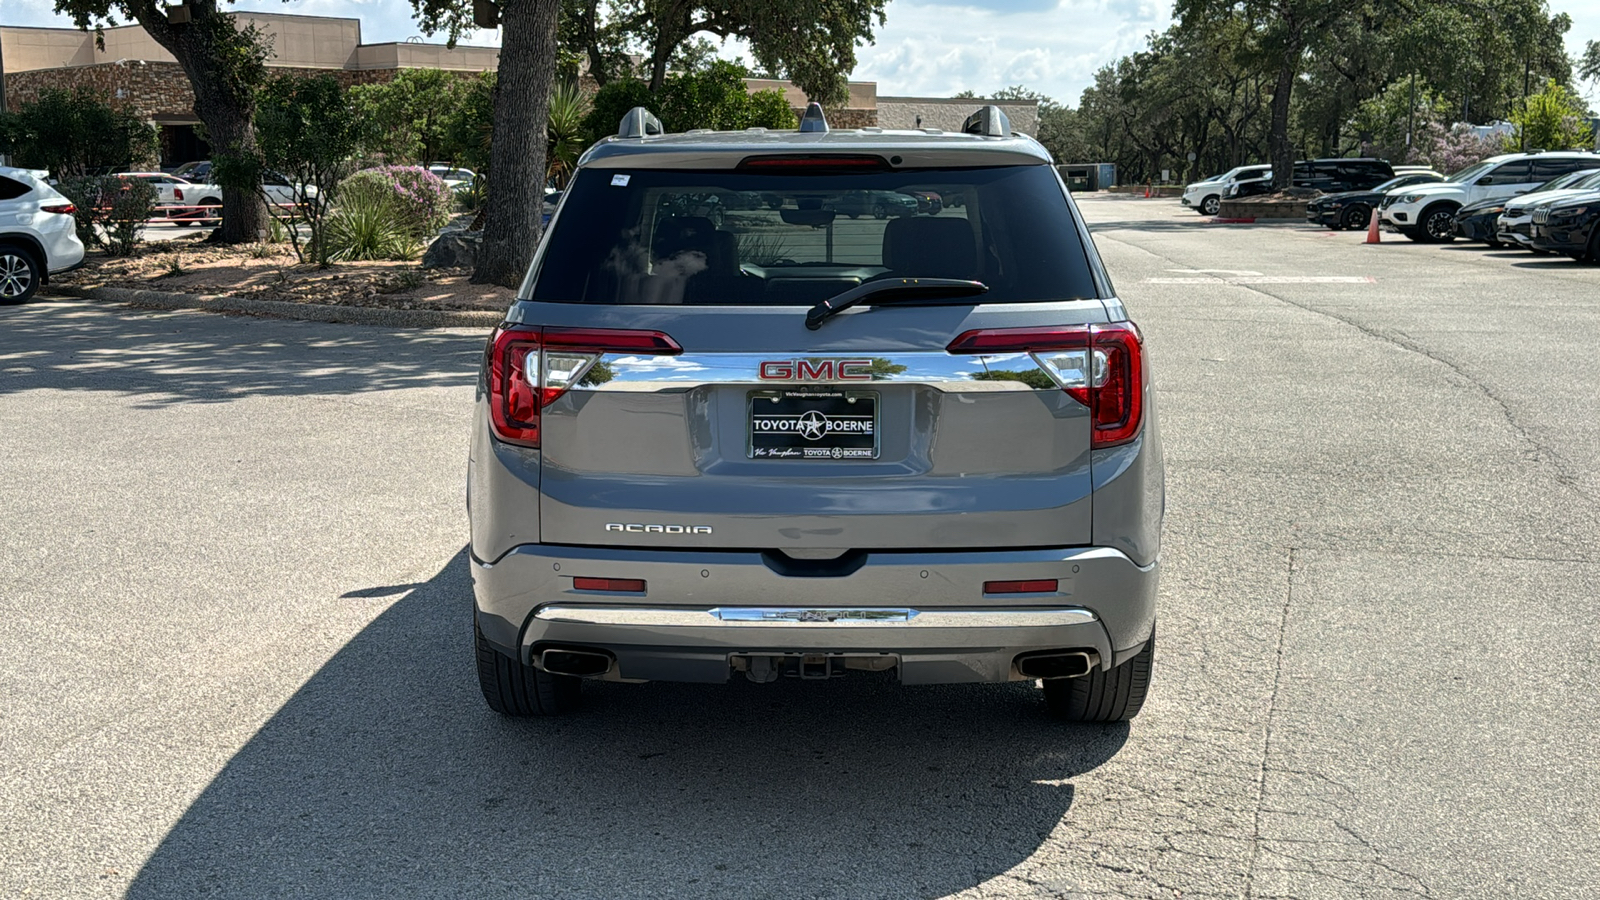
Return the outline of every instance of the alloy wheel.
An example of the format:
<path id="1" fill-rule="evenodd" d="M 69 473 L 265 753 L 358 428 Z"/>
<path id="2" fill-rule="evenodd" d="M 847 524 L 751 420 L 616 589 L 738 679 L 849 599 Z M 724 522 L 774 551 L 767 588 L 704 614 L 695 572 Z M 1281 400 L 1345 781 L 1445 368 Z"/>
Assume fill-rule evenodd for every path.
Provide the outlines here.
<path id="1" fill-rule="evenodd" d="M 11 300 L 20 299 L 28 293 L 35 276 L 33 264 L 29 259 L 14 251 L 2 251 L 0 255 L 0 299 Z"/>
<path id="2" fill-rule="evenodd" d="M 1201 209 L 1204 214 L 1213 216 L 1217 214 L 1220 208 L 1220 198 L 1214 195 L 1205 198 L 1202 202 Z"/>
<path id="3" fill-rule="evenodd" d="M 1451 239 L 1454 235 L 1454 213 L 1449 210 L 1439 210 L 1429 213 L 1424 224 L 1426 233 L 1431 240 L 1443 242 Z"/>

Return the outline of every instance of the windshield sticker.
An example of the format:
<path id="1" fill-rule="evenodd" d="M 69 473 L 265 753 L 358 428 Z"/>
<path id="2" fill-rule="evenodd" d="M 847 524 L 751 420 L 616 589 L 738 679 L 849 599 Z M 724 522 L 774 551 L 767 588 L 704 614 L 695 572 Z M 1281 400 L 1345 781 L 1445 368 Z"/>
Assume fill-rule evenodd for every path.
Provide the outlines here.
<path id="1" fill-rule="evenodd" d="M 627 186 L 630 180 L 630 175 L 626 174 L 614 174 L 611 180 L 611 186 Z"/>

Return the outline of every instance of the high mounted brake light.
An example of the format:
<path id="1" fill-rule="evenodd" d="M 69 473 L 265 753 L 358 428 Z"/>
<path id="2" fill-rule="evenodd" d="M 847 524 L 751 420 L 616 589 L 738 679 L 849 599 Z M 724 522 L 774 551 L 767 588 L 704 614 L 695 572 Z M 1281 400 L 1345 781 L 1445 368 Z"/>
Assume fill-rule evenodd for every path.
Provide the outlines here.
<path id="1" fill-rule="evenodd" d="M 547 328 L 502 324 L 493 334 L 486 349 L 491 426 L 496 437 L 504 442 L 535 448 L 540 446 L 541 411 L 574 385 L 580 383 L 600 357 L 608 352 L 661 355 L 676 355 L 683 350 L 671 337 L 659 331 L 610 329 Z"/>
<path id="2" fill-rule="evenodd" d="M 947 346 L 948 353 L 965 354 L 1027 353 L 1065 392 L 1091 410 L 1091 446 L 1096 449 L 1119 445 L 1137 438 L 1142 424 L 1142 338 L 1132 322 L 1097 325 L 1056 326 L 970 330 L 961 334 Z"/>
<path id="3" fill-rule="evenodd" d="M 844 155 L 810 154 L 798 155 L 755 156 L 744 158 L 737 167 L 741 170 L 776 171 L 799 174 L 882 171 L 888 171 L 892 168 L 883 157 L 868 155 Z"/>

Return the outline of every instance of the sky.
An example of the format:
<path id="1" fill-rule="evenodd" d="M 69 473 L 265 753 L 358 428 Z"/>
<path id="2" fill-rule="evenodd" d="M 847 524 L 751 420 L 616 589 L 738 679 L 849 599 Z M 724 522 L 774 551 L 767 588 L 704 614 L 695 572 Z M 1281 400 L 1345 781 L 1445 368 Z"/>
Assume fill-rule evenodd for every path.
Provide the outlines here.
<path id="1" fill-rule="evenodd" d="M 1099 67 L 1140 48 L 1148 32 L 1164 30 L 1170 23 L 1171 4 L 1165 0 L 889 0 L 886 24 L 877 30 L 874 43 L 859 48 L 854 80 L 876 81 L 881 95 L 948 96 L 966 89 L 982 95 L 1010 85 L 1020 84 L 1074 106 Z M 235 9 L 359 17 L 366 42 L 401 41 L 420 34 L 407 0 L 239 0 Z M 1569 52 L 1580 53 L 1587 40 L 1600 39 L 1600 0 L 1551 0 L 1552 10 L 1569 13 L 1574 23 L 1567 40 Z M 0 25 L 70 26 L 70 21 L 53 13 L 54 0 L 0 0 Z M 462 44 L 497 45 L 493 30 L 467 35 Z M 742 49 L 731 43 L 724 47 L 724 55 L 739 57 Z"/>

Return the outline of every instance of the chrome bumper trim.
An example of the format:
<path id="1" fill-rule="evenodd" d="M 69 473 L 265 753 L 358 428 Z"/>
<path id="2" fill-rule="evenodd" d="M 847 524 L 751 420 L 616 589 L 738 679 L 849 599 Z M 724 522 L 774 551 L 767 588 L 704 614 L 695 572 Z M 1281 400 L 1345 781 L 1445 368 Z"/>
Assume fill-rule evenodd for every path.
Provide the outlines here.
<path id="1" fill-rule="evenodd" d="M 1087 624 L 1098 620 L 1092 611 L 1080 608 L 998 609 L 927 609 L 864 607 L 832 608 L 772 607 L 662 608 L 562 604 L 540 606 L 534 617 L 543 621 L 593 625 L 700 627 L 772 627 L 831 628 L 844 627 L 977 628 L 1050 627 Z"/>

